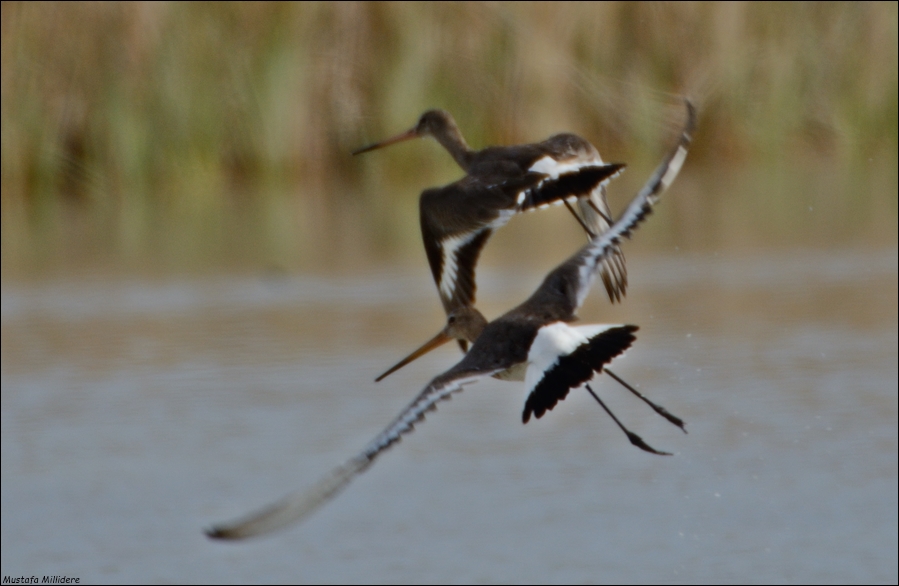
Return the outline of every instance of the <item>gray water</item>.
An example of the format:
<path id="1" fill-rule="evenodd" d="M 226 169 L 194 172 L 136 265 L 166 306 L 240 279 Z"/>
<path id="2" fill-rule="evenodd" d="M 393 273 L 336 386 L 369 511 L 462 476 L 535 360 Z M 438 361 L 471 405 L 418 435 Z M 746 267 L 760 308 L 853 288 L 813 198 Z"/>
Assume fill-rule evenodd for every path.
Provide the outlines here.
<path id="1" fill-rule="evenodd" d="M 598 286 L 580 315 L 584 322 L 635 323 L 641 327 L 635 345 L 613 370 L 688 422 L 686 436 L 603 375 L 593 385 L 622 420 L 654 447 L 676 453 L 670 458 L 636 450 L 585 392 L 575 391 L 544 418 L 522 426 L 523 385 L 492 380 L 472 386 L 438 411 L 306 523 L 264 538 L 229 545 L 208 540 L 201 531 L 309 484 L 364 446 L 427 382 L 460 358 L 450 344 L 376 385 L 371 379 L 442 327 L 442 312 L 424 267 L 337 277 L 246 275 L 158 280 L 107 276 L 2 285 L 2 574 L 9 577 L 63 575 L 96 582 L 667 582 L 812 582 L 897 583 L 897 251 L 790 252 L 737 256 L 692 253 L 630 258 L 631 289 L 623 306 L 610 307 Z M 481 306 L 491 318 L 526 298 L 542 275 L 493 267 L 479 272 Z"/>

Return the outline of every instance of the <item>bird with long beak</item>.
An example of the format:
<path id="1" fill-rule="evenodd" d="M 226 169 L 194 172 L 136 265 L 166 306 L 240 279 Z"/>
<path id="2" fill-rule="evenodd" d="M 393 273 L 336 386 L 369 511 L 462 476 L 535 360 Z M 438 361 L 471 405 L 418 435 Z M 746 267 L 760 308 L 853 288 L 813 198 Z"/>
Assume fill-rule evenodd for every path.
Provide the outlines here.
<path id="1" fill-rule="evenodd" d="M 459 327 L 448 334 L 474 337 L 472 348 L 459 363 L 433 379 L 401 413 L 359 453 L 308 490 L 294 493 L 271 505 L 238 520 L 218 525 L 208 530 L 206 535 L 219 539 L 240 539 L 269 532 L 301 520 L 337 494 L 357 476 L 370 467 L 377 457 L 413 430 L 438 403 L 461 391 L 466 386 L 487 377 L 507 374 L 517 379 L 523 371 L 527 397 L 521 419 L 526 424 L 532 415 L 539 418 L 567 396 L 570 390 L 583 385 L 623 431 L 633 445 L 654 454 L 671 455 L 652 448 L 620 422 L 588 384 L 596 373 L 607 372 L 606 365 L 629 348 L 635 339 L 636 325 L 571 325 L 603 262 L 650 212 L 664 189 L 674 180 L 684 161 L 695 124 L 695 111 L 688 102 L 689 121 L 676 148 L 657 169 L 650 181 L 637 195 L 617 222 L 549 273 L 537 290 L 523 303 L 490 323 L 455 321 L 446 328 Z M 638 393 L 655 411 L 685 431 L 684 422 Z"/>
<path id="2" fill-rule="evenodd" d="M 462 273 L 464 277 L 461 282 L 467 286 L 470 282 L 471 295 L 467 296 L 458 295 L 453 299 L 453 303 L 445 303 L 448 318 L 446 326 L 440 333 L 375 379 L 377 383 L 394 372 L 434 349 L 454 339 L 458 341 L 464 351 L 466 342 L 472 344 L 488 321 L 474 306 L 474 279 L 472 262 L 470 273 Z M 679 140 L 645 186 L 644 191 L 658 193 L 667 188 L 664 180 L 672 181 L 679 171 L 673 167 L 682 163 L 675 155 L 683 148 L 685 153 L 689 142 L 689 134 L 695 124 L 695 111 L 688 101 L 688 120 Z M 444 128 L 443 132 L 434 136 L 456 136 L 462 139 L 451 118 L 435 115 L 427 116 L 435 111 L 429 111 L 421 119 L 427 121 L 426 128 Z M 623 267 L 623 254 L 616 243 L 608 255 L 615 265 Z M 385 142 L 389 144 L 418 135 L 414 134 L 422 124 L 421 120 L 413 129 Z M 422 198 L 422 221 L 423 231 L 427 223 L 424 211 L 424 203 L 426 191 Z M 608 264 L 600 264 L 599 275 L 609 275 Z M 465 157 L 465 150 L 446 148 L 460 158 Z M 433 259 L 428 244 L 429 240 L 426 236 L 425 243 L 429 259 Z M 439 277 L 435 271 L 435 279 L 440 283 Z M 525 147 L 507 147 L 506 150 Z M 366 147 L 370 149 L 383 144 Z M 599 233 L 603 233 L 607 228 L 603 228 Z M 432 268 L 438 263 L 432 262 Z M 447 144 L 455 144 L 452 140 Z M 603 202 L 605 198 L 603 190 Z M 608 288 L 608 282 L 604 280 Z"/>
<path id="3" fill-rule="evenodd" d="M 605 164 L 589 142 L 573 134 L 559 134 L 539 143 L 502 147 L 489 147 L 477 152 L 469 148 L 451 115 L 443 110 L 428 110 L 411 129 L 386 140 L 358 149 L 353 154 L 360 154 L 418 137 L 431 136 L 440 143 L 467 174 L 464 178 L 443 187 L 425 190 L 420 196 L 420 221 L 423 241 L 431 271 L 447 316 L 457 308 L 474 305 L 476 292 L 475 269 L 480 252 L 493 231 L 504 225 L 516 213 L 564 204 L 591 238 L 605 231 L 611 223 L 611 214 L 606 198 L 606 184 L 624 168 L 624 164 Z M 603 261 L 600 274 L 611 302 L 619 301 L 626 291 L 627 277 L 623 254 L 617 247 Z M 467 343 L 459 338 L 460 347 L 466 351 Z"/>

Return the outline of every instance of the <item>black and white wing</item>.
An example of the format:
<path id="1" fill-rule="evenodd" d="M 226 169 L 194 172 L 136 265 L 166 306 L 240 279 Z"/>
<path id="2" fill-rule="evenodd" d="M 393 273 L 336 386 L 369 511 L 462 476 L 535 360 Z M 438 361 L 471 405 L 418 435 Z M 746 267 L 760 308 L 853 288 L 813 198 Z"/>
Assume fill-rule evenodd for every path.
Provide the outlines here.
<path id="1" fill-rule="evenodd" d="M 560 205 L 564 203 L 582 203 L 588 200 L 611 179 L 618 176 L 626 166 L 615 162 L 615 164 L 584 165 L 561 173 L 547 174 L 533 172 L 526 175 L 540 177 L 535 185 L 519 192 L 518 196 L 519 212 L 545 208 L 551 205 Z M 584 224 L 584 227 L 592 237 L 605 228 Z"/>
<path id="2" fill-rule="evenodd" d="M 596 148 L 587 141 L 573 134 L 561 134 L 552 137 L 540 145 L 549 153 L 535 161 L 530 167 L 530 171 L 544 173 L 554 179 L 578 173 L 591 168 L 606 167 Z M 587 233 L 589 240 L 606 231 L 612 224 L 612 215 L 607 201 L 606 190 L 608 183 L 619 174 L 620 170 L 594 186 L 590 192 L 577 199 L 577 212 L 566 200 L 566 205 Z M 623 252 L 617 247 L 602 263 L 599 273 L 611 302 L 618 302 L 625 296 L 627 285 L 627 273 Z"/>
<path id="3" fill-rule="evenodd" d="M 447 315 L 457 308 L 474 304 L 476 292 L 475 269 L 481 251 L 494 230 L 504 225 L 516 211 L 516 195 L 512 189 L 488 183 L 475 176 L 469 176 L 441 188 L 429 189 L 423 192 L 420 199 L 420 220 L 423 242 L 432 274 Z"/>
<path id="4" fill-rule="evenodd" d="M 339 493 L 358 475 L 365 471 L 379 455 L 399 441 L 403 435 L 413 431 L 415 425 L 424 420 L 426 413 L 435 410 L 437 403 L 462 390 L 464 386 L 489 376 L 502 369 L 479 372 L 458 370 L 454 368 L 436 378 L 377 436 L 358 454 L 330 473 L 310 488 L 295 492 L 270 505 L 236 520 L 216 525 L 205 531 L 209 537 L 217 539 L 241 539 L 271 532 L 302 520 Z"/>
<path id="5" fill-rule="evenodd" d="M 661 195 L 677 177 L 685 161 L 696 125 L 696 109 L 689 100 L 685 100 L 687 112 L 687 120 L 676 145 L 656 169 L 648 181 L 619 218 L 611 227 L 588 245 L 588 258 L 595 258 L 604 261 L 610 253 L 614 254 L 622 238 L 629 238 L 632 232 L 652 211 L 653 206 L 657 203 Z"/>
<path id="6" fill-rule="evenodd" d="M 606 196 L 606 182 L 594 189 L 589 198 L 578 199 L 578 210 L 585 225 L 593 235 L 601 234 L 608 230 L 611 225 L 611 213 Z M 623 252 L 617 244 L 601 262 L 599 274 L 609 298 L 612 303 L 619 302 L 626 295 L 627 283 L 627 271 Z"/>
<path id="7" fill-rule="evenodd" d="M 527 424 L 532 414 L 538 419 L 567 396 L 568 392 L 589 381 L 615 358 L 623 354 L 637 337 L 633 334 L 639 327 L 632 325 L 593 325 L 571 326 L 561 321 L 542 326 L 529 350 L 528 363 L 525 379 L 527 397 L 522 415 L 522 422 Z"/>
<path id="8" fill-rule="evenodd" d="M 685 160 L 696 122 L 696 110 L 690 102 L 686 101 L 688 119 L 677 143 L 617 220 L 608 230 L 594 238 L 584 247 L 549 274 L 535 293 L 523 304 L 512 311 L 533 315 L 543 315 L 548 319 L 568 321 L 574 319 L 577 311 L 583 303 L 598 271 L 624 238 L 629 238 L 634 229 L 651 213 L 660 196 L 676 178 Z"/>
<path id="9" fill-rule="evenodd" d="M 445 310 L 447 314 L 460 307 L 474 305 L 476 293 L 475 270 L 480 253 L 493 231 L 505 225 L 516 213 L 544 208 L 554 204 L 571 203 L 590 197 L 600 185 L 619 174 L 624 165 L 612 164 L 588 166 L 554 176 L 533 172 L 509 179 L 500 175 L 470 175 L 447 186 L 423 191 L 420 200 L 420 220 L 423 240 L 429 264 Z"/>
<path id="10" fill-rule="evenodd" d="M 606 187 L 611 179 L 618 176 L 624 170 L 625 164 L 604 164 L 588 142 L 595 159 L 586 163 L 581 156 L 570 162 L 560 162 L 547 156 L 534 164 L 531 169 L 545 168 L 547 175 L 537 186 L 529 190 L 522 205 L 522 210 L 538 209 L 552 205 L 565 204 L 584 229 L 589 240 L 606 231 L 611 224 L 611 214 L 606 197 Z M 617 246 L 602 260 L 599 274 L 611 302 L 616 303 L 626 295 L 627 275 L 623 252 Z M 552 166 L 543 162 L 553 160 Z M 574 202 L 577 206 L 577 211 L 571 206 Z"/>

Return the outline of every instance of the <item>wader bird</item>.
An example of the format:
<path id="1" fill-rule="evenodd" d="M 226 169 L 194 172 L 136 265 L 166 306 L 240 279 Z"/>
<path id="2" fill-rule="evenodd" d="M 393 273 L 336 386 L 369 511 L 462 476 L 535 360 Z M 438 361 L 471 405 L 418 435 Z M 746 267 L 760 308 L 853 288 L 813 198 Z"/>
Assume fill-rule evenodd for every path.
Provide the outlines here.
<path id="1" fill-rule="evenodd" d="M 606 184 L 625 167 L 621 164 L 605 164 L 594 147 L 587 141 L 573 134 L 557 134 L 540 143 L 502 147 L 489 147 L 477 152 L 469 148 L 451 115 L 443 110 L 430 110 L 422 114 L 414 128 L 388 139 L 356 150 L 353 154 L 359 154 L 418 137 L 431 136 L 441 144 L 467 174 L 463 179 L 442 187 L 425 190 L 420 196 L 420 220 L 423 240 L 430 267 L 447 316 L 461 307 L 474 306 L 476 287 L 474 274 L 478 257 L 489 236 L 517 213 L 565 203 L 591 239 L 611 226 L 611 215 L 606 199 Z M 611 302 L 620 301 L 626 290 L 627 278 L 623 255 L 617 247 L 603 261 L 600 273 Z M 459 345 L 465 351 L 467 343 L 460 338 Z M 579 213 L 574 210 L 571 203 L 577 203 Z"/>
<path id="2" fill-rule="evenodd" d="M 489 324 L 473 307 L 462 307 L 460 316 L 450 312 L 447 337 L 463 336 L 474 341 L 469 352 L 452 368 L 433 379 L 397 417 L 359 453 L 308 490 L 294 493 L 267 507 L 235 521 L 218 525 L 206 531 L 211 538 L 238 539 L 269 532 L 300 520 L 333 497 L 357 475 L 366 470 L 378 456 L 408 433 L 441 401 L 462 390 L 464 386 L 490 376 L 524 380 L 527 393 L 522 419 L 526 423 L 533 414 L 537 419 L 567 396 L 569 390 L 586 384 L 613 359 L 625 351 L 635 339 L 636 325 L 571 325 L 604 261 L 616 250 L 618 245 L 649 214 L 660 195 L 676 177 L 685 159 L 695 124 L 695 110 L 687 101 L 688 121 L 678 143 L 630 204 L 617 222 L 552 271 L 529 299 Z M 667 455 L 650 447 L 637 435 L 625 428 L 587 384 L 587 389 L 627 435 L 632 444 L 652 453 Z M 657 412 L 684 430 L 684 422 L 626 385 Z"/>

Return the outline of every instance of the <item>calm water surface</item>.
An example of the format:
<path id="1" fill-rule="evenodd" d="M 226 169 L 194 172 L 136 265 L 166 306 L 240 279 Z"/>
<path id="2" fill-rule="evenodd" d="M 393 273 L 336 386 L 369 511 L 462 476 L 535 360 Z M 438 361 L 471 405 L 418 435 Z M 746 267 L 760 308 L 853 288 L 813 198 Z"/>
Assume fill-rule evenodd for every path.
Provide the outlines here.
<path id="1" fill-rule="evenodd" d="M 638 340 L 615 370 L 689 423 L 686 436 L 604 376 L 595 386 L 622 419 L 655 447 L 675 452 L 669 459 L 637 451 L 584 391 L 574 392 L 544 419 L 521 426 L 522 384 L 489 381 L 469 388 L 438 411 L 307 523 L 270 537 L 237 544 L 211 543 L 200 531 L 310 483 L 361 448 L 435 375 L 458 360 L 458 351 L 449 345 L 377 385 L 371 379 L 442 326 L 439 303 L 424 267 L 337 278 L 301 276 L 241 276 L 160 281 L 103 278 L 2 285 L 2 575 L 64 575 L 95 582 L 641 582 L 823 582 L 896 583 L 897 573 L 897 251 L 791 252 L 742 257 L 690 254 L 630 258 L 631 291 L 624 305 L 611 308 L 597 286 L 581 315 L 586 322 L 638 323 Z M 522 300 L 537 286 L 542 274 L 491 267 L 480 279 L 481 308 L 492 318 Z"/>

